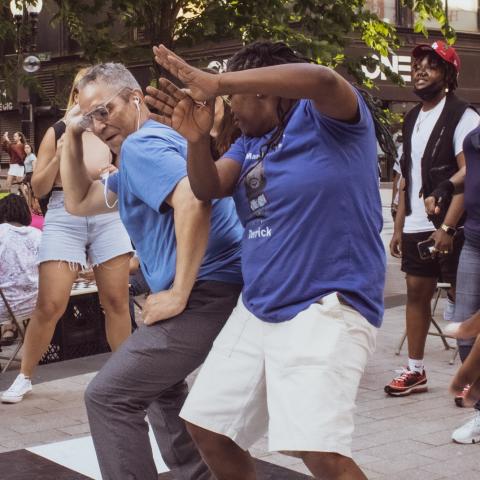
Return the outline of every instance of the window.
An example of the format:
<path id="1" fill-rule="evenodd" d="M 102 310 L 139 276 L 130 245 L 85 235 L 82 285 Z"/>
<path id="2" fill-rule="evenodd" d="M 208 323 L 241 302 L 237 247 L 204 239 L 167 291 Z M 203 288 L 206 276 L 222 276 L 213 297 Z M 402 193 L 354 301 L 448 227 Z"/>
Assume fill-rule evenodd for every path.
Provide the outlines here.
<path id="1" fill-rule="evenodd" d="M 366 0 L 365 7 L 372 12 L 377 14 L 379 18 L 392 23 L 396 23 L 396 6 L 397 0 Z"/>
<path id="2" fill-rule="evenodd" d="M 448 0 L 448 16 L 450 25 L 458 32 L 479 32 L 478 17 L 479 4 L 478 0 Z M 427 28 L 438 28 L 438 23 L 434 21 L 431 21 L 426 24 Z M 446 5 L 445 0 L 442 0 L 443 4 Z"/>

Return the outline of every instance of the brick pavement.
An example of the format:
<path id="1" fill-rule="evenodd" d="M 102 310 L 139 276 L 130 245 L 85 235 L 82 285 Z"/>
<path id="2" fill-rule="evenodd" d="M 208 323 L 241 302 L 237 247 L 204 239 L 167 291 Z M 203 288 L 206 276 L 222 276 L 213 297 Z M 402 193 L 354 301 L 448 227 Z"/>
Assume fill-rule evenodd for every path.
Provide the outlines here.
<path id="1" fill-rule="evenodd" d="M 399 358 L 393 352 L 403 331 L 405 306 L 401 305 L 386 310 L 384 324 L 379 333 L 376 352 L 370 361 L 360 386 L 353 449 L 355 458 L 370 480 L 445 480 L 459 477 L 465 480 L 480 478 L 480 445 L 456 445 L 450 441 L 451 431 L 468 419 L 472 412 L 454 406 L 453 399 L 447 394 L 447 386 L 458 365 L 450 366 L 451 352 L 445 351 L 439 337 L 428 337 L 426 353 L 426 364 L 430 392 L 402 398 L 387 398 L 383 392 L 383 387 L 392 377 L 394 370 L 406 363 L 406 347 Z M 89 373 L 43 383 L 35 386 L 34 393 L 19 405 L 0 405 L 0 452 L 29 447 L 86 435 L 89 430 L 82 398 L 86 385 L 95 374 Z M 305 467 L 295 458 L 267 452 L 267 442 L 265 437 L 252 448 L 253 455 L 264 460 L 307 474 Z M 386 295 L 392 297 L 403 293 L 403 283 L 396 260 L 389 259 L 389 271 Z M 391 224 L 387 217 L 383 236 L 387 242 L 391 232 Z M 387 194 L 382 190 L 384 205 L 389 205 Z M 0 388 L 4 386 L 0 377 Z"/>

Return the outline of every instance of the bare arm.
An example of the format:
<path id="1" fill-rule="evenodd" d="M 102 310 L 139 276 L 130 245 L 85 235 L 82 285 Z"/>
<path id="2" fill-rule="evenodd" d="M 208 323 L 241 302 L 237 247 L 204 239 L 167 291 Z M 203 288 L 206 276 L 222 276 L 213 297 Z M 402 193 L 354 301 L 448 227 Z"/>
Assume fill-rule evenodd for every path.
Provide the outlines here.
<path id="1" fill-rule="evenodd" d="M 167 319 L 179 314 L 185 309 L 192 289 L 195 282 L 207 247 L 210 227 L 211 204 L 197 200 L 192 192 L 187 176 L 177 184 L 177 185 L 166 201 L 173 209 L 176 243 L 176 268 L 174 281 L 171 289 L 153 294 L 148 297 L 142 314 L 145 324 L 151 324 L 161 320 Z"/>
<path id="2" fill-rule="evenodd" d="M 50 127 L 45 134 L 40 145 L 34 172 L 31 181 L 33 191 L 36 197 L 41 198 L 45 196 L 51 191 L 59 172 L 60 158 L 62 143 L 61 138 L 56 146 L 54 129 Z"/>
<path id="3" fill-rule="evenodd" d="M 11 143 L 8 136 L 8 132 L 5 132 L 2 138 L 2 147 L 5 152 L 9 153 Z"/>
<path id="4" fill-rule="evenodd" d="M 402 254 L 402 236 L 405 219 L 406 212 L 405 205 L 405 179 L 402 177 L 399 188 L 399 203 L 395 219 L 394 226 L 394 232 L 390 244 L 390 251 L 391 255 L 395 257 L 400 258 Z"/>
<path id="5" fill-rule="evenodd" d="M 60 169 L 65 198 L 65 206 L 68 212 L 77 216 L 86 216 L 107 213 L 112 211 L 106 204 L 104 196 L 104 186 L 102 182 L 92 180 L 88 173 L 83 160 L 83 147 L 82 138 L 83 130 L 75 128 L 75 125 L 68 125 L 64 137 L 64 142 L 60 165 Z M 108 203 L 111 205 L 115 204 L 116 195 L 108 189 L 107 196 Z"/>
<path id="6" fill-rule="evenodd" d="M 463 165 L 450 179 L 454 186 L 454 193 L 463 193 L 466 173 L 466 169 L 464 157 L 463 152 L 462 153 L 458 155 L 462 155 L 463 159 Z M 458 163 L 458 159 L 457 157 L 457 161 Z"/>
<path id="7" fill-rule="evenodd" d="M 211 99 L 221 95 L 246 94 L 261 94 L 291 99 L 299 99 L 304 98 L 313 100 L 318 110 L 326 115 L 339 120 L 349 121 L 356 118 L 358 107 L 357 97 L 351 85 L 340 75 L 333 70 L 327 67 L 305 63 L 286 64 L 226 73 L 218 75 L 211 74 L 192 67 L 179 57 L 162 45 L 154 47 L 155 61 L 186 84 L 192 97 L 197 100 Z"/>
<path id="8" fill-rule="evenodd" d="M 187 168 L 192 190 L 197 198 L 204 201 L 216 198 L 221 198 L 232 195 L 236 183 L 240 174 L 241 168 L 239 164 L 233 160 L 228 158 L 221 158 L 215 163 L 211 155 L 209 136 L 205 136 L 197 142 L 188 142 Z"/>
<path id="9" fill-rule="evenodd" d="M 357 98 L 351 85 L 341 76 L 333 70 L 323 66 L 304 63 L 297 63 L 252 69 L 235 72 L 229 72 L 218 75 L 219 83 L 217 95 L 230 95 L 238 93 L 247 94 L 262 94 L 292 99 L 300 99 L 304 98 L 313 100 L 316 107 L 320 112 L 332 118 L 345 121 L 353 120 L 357 116 L 358 105 Z"/>

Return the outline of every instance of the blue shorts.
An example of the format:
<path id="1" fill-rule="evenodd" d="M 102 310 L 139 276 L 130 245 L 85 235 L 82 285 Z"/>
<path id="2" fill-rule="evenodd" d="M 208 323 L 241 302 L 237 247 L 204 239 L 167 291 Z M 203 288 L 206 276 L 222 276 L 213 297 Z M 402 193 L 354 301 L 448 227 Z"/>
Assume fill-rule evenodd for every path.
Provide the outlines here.
<path id="1" fill-rule="evenodd" d="M 49 202 L 39 252 L 38 263 L 49 261 L 63 261 L 78 265 L 85 269 L 91 266 L 96 266 L 116 257 L 133 251 L 130 239 L 120 219 L 118 212 L 82 217 L 73 216 L 66 211 L 64 205 L 64 195 L 62 191 L 53 191 Z"/>

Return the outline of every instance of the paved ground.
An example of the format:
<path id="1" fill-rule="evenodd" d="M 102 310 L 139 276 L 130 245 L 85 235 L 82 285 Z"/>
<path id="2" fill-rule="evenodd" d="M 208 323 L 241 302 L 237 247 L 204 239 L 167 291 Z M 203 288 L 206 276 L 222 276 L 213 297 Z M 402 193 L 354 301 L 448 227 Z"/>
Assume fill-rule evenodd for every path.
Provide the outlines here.
<path id="1" fill-rule="evenodd" d="M 386 291 L 387 307 L 384 324 L 379 333 L 377 350 L 370 362 L 361 384 L 356 415 L 356 431 L 354 437 L 354 455 L 370 480 L 413 480 L 480 479 L 480 445 L 455 445 L 450 440 L 451 431 L 469 418 L 472 412 L 455 407 L 447 392 L 447 386 L 457 367 L 448 365 L 452 353 L 444 350 L 441 341 L 436 337 L 428 337 L 426 363 L 430 392 L 403 398 L 386 398 L 382 386 L 392 378 L 395 370 L 406 363 L 405 355 L 398 357 L 393 353 L 403 331 L 404 313 L 404 282 L 396 260 L 389 258 L 388 279 Z M 34 394 L 17 406 L 0 405 L 0 452 L 82 436 L 89 432 L 82 396 L 86 385 L 96 373 L 74 374 L 86 368 L 96 369 L 104 360 L 104 356 L 88 361 L 40 367 L 39 379 L 58 378 L 35 385 Z M 262 439 L 252 450 L 254 456 L 305 473 L 306 469 L 297 459 L 267 452 L 266 439 Z M 392 226 L 385 206 L 386 223 L 383 235 L 387 243 Z M 7 386 L 14 372 L 0 376 L 0 390 Z M 382 189 L 383 204 L 389 205 L 388 191 Z M 441 318 L 441 303 L 437 317 Z"/>

